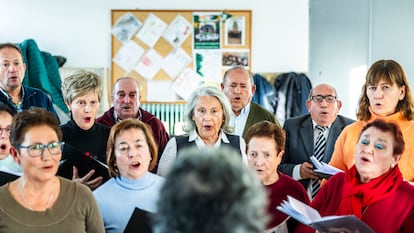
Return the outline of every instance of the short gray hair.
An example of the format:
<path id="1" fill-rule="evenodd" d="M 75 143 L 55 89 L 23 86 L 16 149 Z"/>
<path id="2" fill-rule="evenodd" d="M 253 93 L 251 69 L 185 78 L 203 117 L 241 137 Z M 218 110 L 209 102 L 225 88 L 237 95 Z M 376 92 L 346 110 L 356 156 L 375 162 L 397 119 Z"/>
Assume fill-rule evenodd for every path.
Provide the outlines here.
<path id="1" fill-rule="evenodd" d="M 157 213 L 155 217 L 155 233 L 223 233 L 256 233 L 263 232 L 268 218 L 266 212 L 267 200 L 266 193 L 256 174 L 243 163 L 238 153 L 232 149 L 223 147 L 199 149 L 195 147 L 188 149 L 184 149 L 180 152 L 161 189 L 160 194 Z"/>
<path id="2" fill-rule="evenodd" d="M 183 129 L 186 133 L 196 128 L 195 122 L 191 119 L 194 113 L 194 109 L 198 99 L 201 96 L 212 96 L 216 98 L 220 103 L 223 109 L 223 117 L 224 121 L 221 127 L 222 130 L 227 133 L 231 133 L 234 131 L 234 127 L 230 126 L 230 117 L 231 107 L 229 101 L 220 89 L 216 87 L 212 86 L 202 86 L 194 91 L 190 96 L 185 110 L 184 117 L 185 125 L 184 123 Z"/>

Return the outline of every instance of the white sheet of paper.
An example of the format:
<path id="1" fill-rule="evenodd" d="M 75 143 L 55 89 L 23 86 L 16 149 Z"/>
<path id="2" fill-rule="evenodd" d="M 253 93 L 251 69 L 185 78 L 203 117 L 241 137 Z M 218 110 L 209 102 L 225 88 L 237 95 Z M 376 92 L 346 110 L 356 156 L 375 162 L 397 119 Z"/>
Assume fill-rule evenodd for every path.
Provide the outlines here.
<path id="1" fill-rule="evenodd" d="M 185 68 L 178 76 L 173 82 L 171 86 L 171 89 L 178 95 L 182 98 L 187 101 L 192 92 L 198 88 L 202 82 L 203 78 L 199 75 L 193 70 L 188 68 Z"/>
<path id="2" fill-rule="evenodd" d="M 193 54 L 196 60 L 197 58 L 197 62 L 194 62 L 196 67 L 195 66 L 195 70 L 198 70 L 200 74 L 204 79 L 205 82 L 212 83 L 221 83 L 222 81 L 222 77 L 221 64 L 222 54 L 220 50 L 194 50 Z"/>
<path id="3" fill-rule="evenodd" d="M 145 51 L 143 48 L 136 43 L 131 40 L 123 44 L 123 45 L 117 53 L 113 60 L 115 63 L 128 72 L 135 66 Z"/>
<path id="4" fill-rule="evenodd" d="M 119 40 L 124 43 L 128 42 L 141 26 L 143 24 L 130 12 L 129 12 L 125 14 L 120 18 L 119 18 L 112 28 L 112 34 Z"/>
<path id="5" fill-rule="evenodd" d="M 165 22 L 155 15 L 151 13 L 150 13 L 146 19 L 141 29 L 136 36 L 139 39 L 145 43 L 150 47 L 154 47 L 154 46 L 164 31 L 166 29 L 167 25 Z"/>
<path id="6" fill-rule="evenodd" d="M 177 15 L 173 21 L 170 24 L 165 31 L 163 35 L 164 39 L 168 42 L 173 46 L 175 47 L 179 46 L 187 39 L 190 34 L 192 34 L 192 26 L 189 21 L 184 18 L 183 16 L 179 15 Z"/>
<path id="7" fill-rule="evenodd" d="M 191 58 L 181 47 L 178 47 L 171 52 L 164 58 L 163 65 L 162 67 L 167 74 L 172 78 L 175 79 L 180 72 L 189 64 L 190 64 L 192 59 Z"/>
<path id="8" fill-rule="evenodd" d="M 134 70 L 147 80 L 150 80 L 154 78 L 154 77 L 160 69 L 162 64 L 163 59 L 156 50 L 152 49 L 149 49 L 141 58 L 138 63 L 137 66 L 135 66 Z"/>
<path id="9" fill-rule="evenodd" d="M 170 89 L 171 83 L 171 81 L 151 80 L 147 81 L 147 101 L 171 102 L 172 102 L 176 101 L 176 97 L 174 92 Z"/>

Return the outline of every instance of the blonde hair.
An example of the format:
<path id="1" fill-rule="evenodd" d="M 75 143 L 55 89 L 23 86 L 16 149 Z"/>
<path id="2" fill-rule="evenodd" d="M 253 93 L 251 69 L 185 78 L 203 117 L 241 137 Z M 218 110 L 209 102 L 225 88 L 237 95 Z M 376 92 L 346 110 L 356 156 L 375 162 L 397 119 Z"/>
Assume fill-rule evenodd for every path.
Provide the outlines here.
<path id="1" fill-rule="evenodd" d="M 98 101 L 100 101 L 102 96 L 102 78 L 98 75 L 90 71 L 81 70 L 65 78 L 62 84 L 62 92 L 65 102 L 71 104 L 74 99 L 80 96 L 86 95 L 88 93 L 92 91 L 95 92 L 98 97 Z"/>

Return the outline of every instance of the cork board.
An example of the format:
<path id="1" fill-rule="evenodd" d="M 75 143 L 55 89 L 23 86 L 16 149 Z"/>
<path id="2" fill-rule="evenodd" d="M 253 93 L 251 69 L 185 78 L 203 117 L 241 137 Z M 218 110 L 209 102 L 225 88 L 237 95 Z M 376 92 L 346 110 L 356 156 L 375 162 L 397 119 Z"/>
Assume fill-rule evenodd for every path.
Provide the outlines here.
<path id="1" fill-rule="evenodd" d="M 242 65 L 250 70 L 251 58 L 251 21 L 252 19 L 250 10 L 111 10 L 111 79 L 113 84 L 117 78 L 125 76 L 133 77 L 139 81 L 141 90 L 141 102 L 185 102 L 180 96 L 172 97 L 166 96 L 159 100 L 158 96 L 163 95 L 165 86 L 172 83 L 177 78 L 176 74 L 182 73 L 183 69 L 187 68 L 199 74 L 203 75 L 198 68 L 198 51 L 207 52 L 212 52 L 216 58 L 220 56 L 219 60 L 213 59 L 215 74 L 220 70 L 221 74 L 213 76 L 218 80 L 225 70 L 234 65 Z M 196 36 L 200 32 L 200 28 L 207 31 L 211 28 L 206 27 L 202 28 L 197 20 L 199 15 L 218 15 L 219 20 L 216 24 L 216 29 L 219 30 L 219 39 L 217 44 L 204 44 L 197 42 Z M 131 56 L 135 54 L 144 54 L 139 58 L 138 63 L 145 64 L 143 57 L 148 53 L 156 54 L 153 64 L 163 64 L 160 68 L 145 72 L 137 66 L 133 65 L 136 68 L 125 68 L 132 65 L 121 65 L 122 59 L 127 62 L 135 59 L 129 59 L 128 55 L 120 59 L 119 58 L 122 49 L 125 51 L 135 51 Z M 164 37 L 165 31 L 169 29 L 171 25 L 179 25 L 177 18 L 182 22 L 186 21 L 192 28 L 186 37 L 180 38 L 178 44 L 171 44 L 178 40 L 169 40 L 168 37 Z M 141 31 L 146 31 L 147 22 L 154 19 L 162 22 L 153 28 L 164 26 L 163 35 L 156 39 L 150 38 L 154 33 L 141 33 Z M 172 64 L 168 69 L 168 56 L 174 51 L 180 51 L 185 53 L 187 59 L 185 64 Z M 137 28 L 125 30 L 121 27 L 123 20 L 130 23 L 132 20 Z M 126 44 L 130 44 L 134 47 L 128 50 Z M 177 62 L 177 56 L 170 61 Z M 175 70 L 173 69 L 180 66 L 185 67 Z M 210 80 L 207 82 L 217 82 Z M 138 35 L 145 35 L 141 37 Z"/>

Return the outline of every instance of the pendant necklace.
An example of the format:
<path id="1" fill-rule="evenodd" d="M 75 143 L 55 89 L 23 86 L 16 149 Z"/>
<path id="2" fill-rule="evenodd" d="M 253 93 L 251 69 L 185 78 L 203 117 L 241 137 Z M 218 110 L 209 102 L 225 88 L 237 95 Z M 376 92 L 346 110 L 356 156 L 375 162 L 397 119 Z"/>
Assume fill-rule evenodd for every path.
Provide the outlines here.
<path id="1" fill-rule="evenodd" d="M 18 192 L 19 190 L 19 195 L 23 201 L 24 204 L 29 210 L 34 211 L 33 209 L 28 203 L 25 198 L 23 194 L 23 182 L 21 179 L 19 182 Z M 53 185 L 53 188 L 50 194 L 50 196 L 45 206 L 45 210 L 47 209 L 50 203 L 54 196 L 55 190 L 55 185 Z"/>

